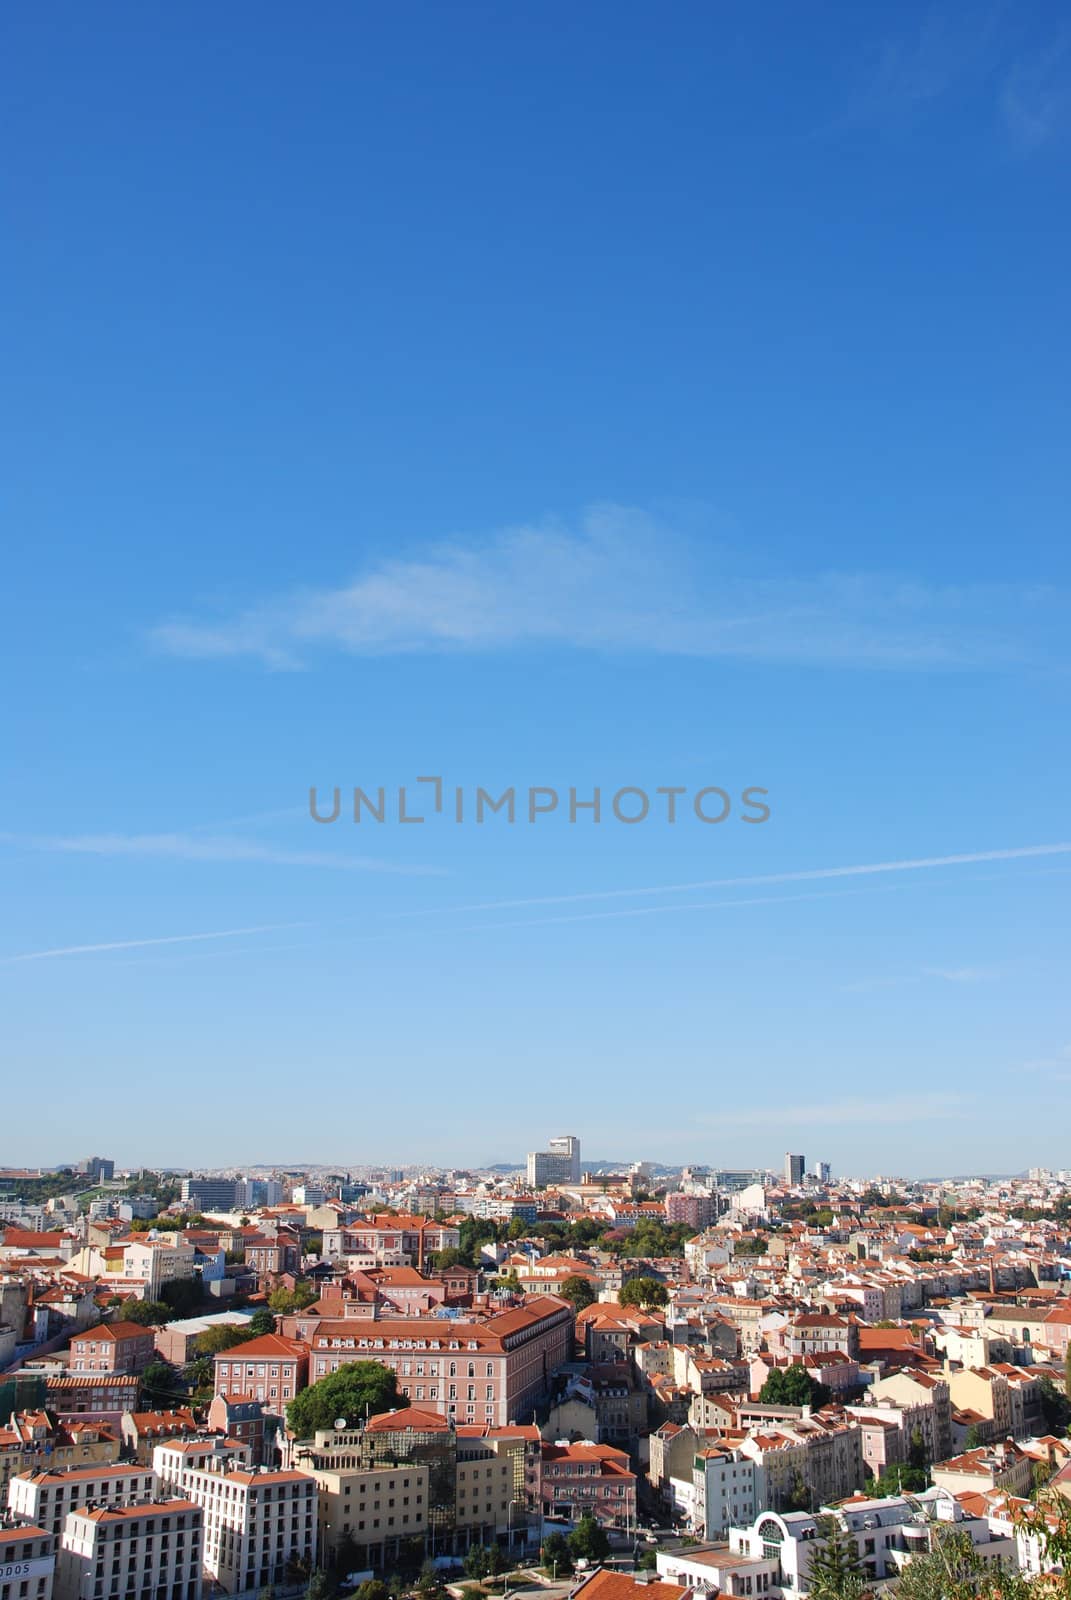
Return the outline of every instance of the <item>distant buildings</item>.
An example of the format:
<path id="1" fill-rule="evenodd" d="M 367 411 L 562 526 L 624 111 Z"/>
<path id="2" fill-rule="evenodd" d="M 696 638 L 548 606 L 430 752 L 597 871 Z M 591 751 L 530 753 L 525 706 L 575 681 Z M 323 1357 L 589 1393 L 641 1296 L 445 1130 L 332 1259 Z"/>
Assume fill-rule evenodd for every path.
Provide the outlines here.
<path id="1" fill-rule="evenodd" d="M 104 1181 L 110 1181 L 114 1179 L 115 1166 L 113 1159 L 96 1156 L 92 1156 L 79 1161 L 74 1170 L 77 1175 L 87 1177 L 95 1184 Z"/>
<path id="2" fill-rule="evenodd" d="M 198 1212 L 232 1212 L 238 1203 L 239 1181 L 232 1179 L 204 1177 L 182 1179 L 181 1200 L 184 1205 Z"/>
<path id="3" fill-rule="evenodd" d="M 784 1163 L 784 1178 L 787 1185 L 791 1187 L 796 1187 L 802 1184 L 805 1170 L 805 1156 L 801 1154 L 786 1153 Z"/>
<path id="4" fill-rule="evenodd" d="M 527 1154 L 527 1184 L 529 1188 L 541 1189 L 562 1184 L 578 1184 L 581 1176 L 580 1161 L 580 1141 L 576 1136 L 568 1135 L 551 1138 L 547 1151 L 532 1151 Z"/>

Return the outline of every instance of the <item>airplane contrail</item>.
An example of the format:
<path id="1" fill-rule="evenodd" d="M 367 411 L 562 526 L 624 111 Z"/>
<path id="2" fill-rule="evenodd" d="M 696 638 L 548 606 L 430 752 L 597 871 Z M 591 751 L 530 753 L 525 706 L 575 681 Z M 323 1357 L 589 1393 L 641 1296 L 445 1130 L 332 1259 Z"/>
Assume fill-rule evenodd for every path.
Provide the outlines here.
<path id="1" fill-rule="evenodd" d="M 447 911 L 466 913 L 679 893 L 722 888 L 769 885 L 921 870 L 1067 854 L 1071 853 L 1071 841 L 1049 844 L 931 857 L 705 880 L 623 889 L 617 889 L 476 903 L 393 914 L 400 917 L 440 915 Z"/>
<path id="2" fill-rule="evenodd" d="M 226 930 L 90 944 L 36 951 L 0 958 L 0 965 L 49 958 L 182 943 L 229 938 L 244 935 L 251 935 L 291 928 L 302 927 L 309 924 L 300 923 L 264 925 Z"/>

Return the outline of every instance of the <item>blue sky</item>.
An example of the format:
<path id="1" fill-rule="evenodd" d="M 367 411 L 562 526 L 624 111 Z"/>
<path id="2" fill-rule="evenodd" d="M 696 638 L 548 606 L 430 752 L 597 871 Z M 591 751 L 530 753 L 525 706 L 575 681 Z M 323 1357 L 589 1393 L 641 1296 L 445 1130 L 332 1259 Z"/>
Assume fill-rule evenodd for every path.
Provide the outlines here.
<path id="1" fill-rule="evenodd" d="M 5 730 L 1 809 L 3 1161 L 56 1161 L 100 1149 L 122 1162 L 504 1160 L 568 1128 L 592 1155 L 777 1164 L 789 1146 L 844 1171 L 931 1172 L 1066 1163 L 1071 1027 L 1066 1005 L 1068 852 L 1007 853 L 1071 841 L 1067 807 L 1071 29 L 1063 6 L 643 5 L 288 7 L 54 9 L 5 18 L 3 427 Z M 396 787 L 428 773 L 465 788 L 767 788 L 769 822 L 522 823 L 312 824 L 307 789 Z M 921 860 L 948 864 L 813 878 L 822 869 Z"/>

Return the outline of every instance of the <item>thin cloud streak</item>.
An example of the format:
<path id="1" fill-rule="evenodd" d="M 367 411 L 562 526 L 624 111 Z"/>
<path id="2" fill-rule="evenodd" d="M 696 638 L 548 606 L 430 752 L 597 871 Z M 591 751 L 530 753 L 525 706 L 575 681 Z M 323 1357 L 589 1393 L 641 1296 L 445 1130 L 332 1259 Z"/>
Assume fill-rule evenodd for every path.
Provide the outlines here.
<path id="1" fill-rule="evenodd" d="M 411 876 L 444 876 L 445 870 L 437 867 L 394 863 L 371 857 L 335 855 L 312 851 L 283 849 L 256 841 L 224 836 L 168 833 L 135 835 L 96 834 L 61 837 L 25 837 L 7 834 L 0 835 L 0 841 L 14 846 L 39 850 L 111 857 L 153 858 L 206 863 L 250 863 Z"/>
<path id="2" fill-rule="evenodd" d="M 753 1128 L 792 1127 L 873 1126 L 894 1123 L 917 1123 L 923 1120 L 948 1120 L 962 1115 L 964 1097 L 953 1094 L 925 1094 L 900 1097 L 888 1100 L 845 1100 L 823 1105 L 807 1104 L 780 1108 L 767 1105 L 718 1112 L 716 1116 L 699 1117 L 700 1122 L 719 1127 Z"/>
<path id="3" fill-rule="evenodd" d="M 24 953 L 0 958 L 0 965 L 72 956 L 221 939 L 266 933 L 310 926 L 305 921 L 175 935 L 62 947 Z"/>
<path id="4" fill-rule="evenodd" d="M 661 906 L 621 909 L 562 916 L 532 918 L 489 924 L 478 924 L 457 931 L 483 933 L 519 927 L 541 927 L 601 920 L 643 917 L 663 914 L 730 909 L 802 902 L 835 898 L 846 898 L 861 891 L 846 890 L 809 893 L 794 895 L 755 897 L 733 900 L 678 903 Z"/>
<path id="5" fill-rule="evenodd" d="M 408 918 L 558 905 L 725 888 L 749 887 L 937 869 L 996 861 L 1007 861 L 1071 853 L 1071 841 L 1044 845 L 1009 848 L 944 856 L 717 879 L 698 880 L 682 883 L 487 902 L 393 913 L 395 917 Z"/>

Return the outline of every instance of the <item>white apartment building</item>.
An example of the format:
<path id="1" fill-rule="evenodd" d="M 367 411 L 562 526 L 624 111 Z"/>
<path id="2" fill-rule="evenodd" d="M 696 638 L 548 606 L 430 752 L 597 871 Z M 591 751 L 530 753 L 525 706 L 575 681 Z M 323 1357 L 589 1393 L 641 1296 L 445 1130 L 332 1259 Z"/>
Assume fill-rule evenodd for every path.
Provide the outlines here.
<path id="1" fill-rule="evenodd" d="M 47 1531 L 35 1526 L 0 1523 L 0 1600 L 50 1600 L 53 1593 L 54 1561 L 54 1540 Z"/>
<path id="2" fill-rule="evenodd" d="M 42 1470 L 12 1477 L 8 1491 L 8 1508 L 11 1515 L 22 1522 L 34 1524 L 46 1530 L 58 1542 L 62 1536 L 68 1512 L 87 1505 L 125 1506 L 150 1499 L 157 1493 L 156 1474 L 149 1467 L 114 1463 L 99 1463 L 93 1466 L 52 1471 Z"/>
<path id="3" fill-rule="evenodd" d="M 193 1245 L 172 1236 L 146 1239 L 142 1241 L 123 1241 L 123 1266 L 125 1276 L 132 1279 L 144 1279 L 146 1283 L 145 1299 L 158 1300 L 164 1284 L 171 1281 L 194 1278 L 196 1250 Z"/>
<path id="4" fill-rule="evenodd" d="M 727 1537 L 729 1526 L 750 1523 L 764 1506 L 765 1475 L 760 1464 L 746 1456 L 739 1449 L 722 1447 L 702 1451 L 694 1458 L 693 1479 L 693 1515 L 695 1531 L 707 1540 L 720 1540 Z"/>
<path id="5" fill-rule="evenodd" d="M 547 1151 L 534 1151 L 527 1154 L 526 1179 L 529 1188 L 539 1189 L 560 1184 L 577 1184 L 580 1180 L 580 1140 L 575 1136 L 570 1135 L 551 1138 Z"/>
<path id="6" fill-rule="evenodd" d="M 200 1600 L 202 1589 L 202 1512 L 192 1502 L 182 1499 L 150 1501 L 130 1506 L 84 1507 L 69 1514 L 56 1559 L 54 1600 Z"/>
<path id="7" fill-rule="evenodd" d="M 252 1464 L 252 1447 L 244 1441 L 212 1435 L 187 1440 L 175 1439 L 154 1447 L 151 1466 L 162 1491 L 178 1494 L 182 1491 L 183 1473 L 192 1470 L 211 1470 L 219 1472 L 235 1468 L 249 1468 Z"/>
<path id="8" fill-rule="evenodd" d="M 317 1552 L 318 1487 L 314 1479 L 300 1472 L 261 1469 L 220 1471 L 204 1469 L 183 1469 L 180 1490 L 204 1512 L 204 1572 L 230 1595 L 286 1582 L 292 1562 L 313 1566 Z"/>

